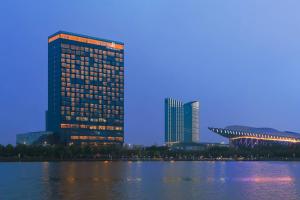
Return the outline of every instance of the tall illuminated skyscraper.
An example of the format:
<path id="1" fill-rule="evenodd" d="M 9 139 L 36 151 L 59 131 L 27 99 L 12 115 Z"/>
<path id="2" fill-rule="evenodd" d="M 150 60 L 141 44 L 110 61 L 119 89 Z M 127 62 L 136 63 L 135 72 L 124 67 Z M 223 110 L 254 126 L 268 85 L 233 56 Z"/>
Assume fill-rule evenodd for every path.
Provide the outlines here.
<path id="1" fill-rule="evenodd" d="M 195 101 L 184 104 L 180 101 L 166 97 L 165 102 L 165 143 L 168 145 L 179 143 L 194 143 L 199 142 L 199 102 Z"/>
<path id="2" fill-rule="evenodd" d="M 73 143 L 82 144 L 108 144 L 117 143 L 122 144 L 124 140 L 124 44 L 120 42 L 108 40 L 82 35 L 60 31 L 48 37 L 48 100 L 47 123 L 47 130 L 52 131 L 59 134 L 61 141 L 67 144 Z"/>

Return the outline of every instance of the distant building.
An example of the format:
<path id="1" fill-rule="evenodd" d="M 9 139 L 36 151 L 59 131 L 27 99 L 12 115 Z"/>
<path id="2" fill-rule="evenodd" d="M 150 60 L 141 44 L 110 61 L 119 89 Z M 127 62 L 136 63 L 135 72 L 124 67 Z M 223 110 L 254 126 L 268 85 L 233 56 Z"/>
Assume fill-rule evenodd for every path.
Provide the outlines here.
<path id="1" fill-rule="evenodd" d="M 199 142 L 199 103 L 198 101 L 194 101 L 192 102 L 191 102 L 184 104 L 184 142 L 187 143 L 194 143 Z"/>
<path id="2" fill-rule="evenodd" d="M 125 149 L 129 149 L 134 150 L 144 149 L 146 147 L 142 145 L 132 144 L 125 144 L 124 142 L 123 146 Z"/>
<path id="3" fill-rule="evenodd" d="M 213 147 L 229 147 L 229 145 L 228 144 L 218 143 L 179 143 L 171 146 L 171 150 L 176 151 L 200 151 Z"/>
<path id="4" fill-rule="evenodd" d="M 77 34 L 60 31 L 48 37 L 48 101 L 47 122 L 47 130 L 52 131 L 60 135 L 61 142 L 68 144 L 91 144 L 95 145 L 102 144 L 122 144 L 124 141 L 124 44 L 120 42 L 103 39 Z"/>
<path id="5" fill-rule="evenodd" d="M 168 145 L 172 145 L 178 143 L 193 143 L 199 142 L 199 102 L 195 101 L 184 104 L 180 101 L 166 97 L 165 102 L 165 143 Z"/>
<path id="6" fill-rule="evenodd" d="M 184 141 L 184 114 L 183 103 L 180 101 L 174 99 L 168 98 L 166 99 L 165 100 L 165 144 L 170 145 Z"/>
<path id="7" fill-rule="evenodd" d="M 227 126 L 229 127 L 221 128 L 215 128 L 209 127 L 209 130 L 229 139 L 229 144 L 232 146 L 242 146 L 253 147 L 257 145 L 271 145 L 276 144 L 285 145 L 300 144 L 300 134 L 298 133 L 291 132 L 285 131 L 279 131 L 275 129 L 269 128 L 256 128 L 244 126 Z"/>
<path id="8" fill-rule="evenodd" d="M 52 132 L 46 131 L 41 131 L 37 132 L 30 132 L 21 134 L 17 134 L 16 137 L 16 144 L 31 145 L 36 143 L 39 142 L 39 139 L 44 136 L 52 134 Z"/>

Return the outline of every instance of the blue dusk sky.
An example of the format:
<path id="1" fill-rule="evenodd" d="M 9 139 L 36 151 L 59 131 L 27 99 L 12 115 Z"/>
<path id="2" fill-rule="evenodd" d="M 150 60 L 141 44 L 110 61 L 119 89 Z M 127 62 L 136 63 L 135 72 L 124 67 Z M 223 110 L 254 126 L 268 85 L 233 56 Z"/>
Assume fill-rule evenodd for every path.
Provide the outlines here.
<path id="1" fill-rule="evenodd" d="M 171 97 L 184 101 L 200 100 L 200 141 L 205 142 L 217 142 L 227 140 L 210 132 L 207 127 L 224 127 L 228 125 L 245 125 L 259 127 L 271 127 L 279 129 L 300 132 L 300 1 L 296 0 L 281 1 L 277 0 L 250 0 L 246 1 L 236 0 L 190 0 L 184 1 L 180 0 L 94 0 L 78 1 L 57 0 L 45 1 L 21 0 L 19 1 L 1 1 L 0 62 L 0 144 L 15 143 L 16 133 L 45 130 L 45 112 L 47 108 L 47 36 L 61 30 L 125 42 L 125 143 L 152 144 L 162 144 L 164 137 L 164 97 Z"/>

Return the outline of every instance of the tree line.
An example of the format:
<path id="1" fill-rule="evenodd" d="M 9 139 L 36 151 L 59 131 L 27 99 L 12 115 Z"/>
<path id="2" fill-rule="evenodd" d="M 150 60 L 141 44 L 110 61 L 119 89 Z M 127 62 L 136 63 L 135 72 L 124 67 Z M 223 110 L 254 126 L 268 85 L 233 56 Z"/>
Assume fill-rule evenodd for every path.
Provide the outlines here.
<path id="1" fill-rule="evenodd" d="M 105 146 L 83 146 L 73 145 L 69 146 L 59 145 L 50 145 L 46 146 L 40 145 L 20 145 L 14 146 L 9 144 L 5 146 L 0 145 L 0 161 L 29 160 L 215 160 L 213 159 L 222 160 L 228 159 L 263 160 L 269 159 L 272 160 L 283 160 L 300 159 L 300 145 L 292 146 L 282 146 L 278 145 L 266 146 L 257 146 L 253 148 L 243 147 L 236 148 L 232 147 L 219 147 L 217 146 L 206 148 L 202 150 L 195 151 L 173 150 L 165 146 L 155 146 L 134 148 L 134 149 L 118 146 L 109 145 Z"/>

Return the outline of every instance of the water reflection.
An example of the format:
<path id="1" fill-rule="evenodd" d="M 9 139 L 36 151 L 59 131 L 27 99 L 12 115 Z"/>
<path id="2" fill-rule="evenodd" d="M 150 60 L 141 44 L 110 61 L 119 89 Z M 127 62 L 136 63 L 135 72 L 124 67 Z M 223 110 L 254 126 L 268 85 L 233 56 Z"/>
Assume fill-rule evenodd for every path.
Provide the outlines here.
<path id="1" fill-rule="evenodd" d="M 278 162 L 160 162 L 115 162 L 106 161 L 102 162 L 71 162 L 17 163 L 4 163 L 0 164 L 0 199 L 200 199 L 243 199 L 247 200 L 254 199 L 297 199 L 299 195 L 300 185 L 299 181 L 300 175 L 299 169 L 300 163 Z"/>
<path id="2" fill-rule="evenodd" d="M 284 176 L 286 177 L 251 177 L 236 179 L 239 181 L 246 182 L 263 183 L 271 183 L 280 184 L 284 184 L 288 183 L 288 184 L 294 181 L 294 179 L 293 178 L 289 176 Z"/>

